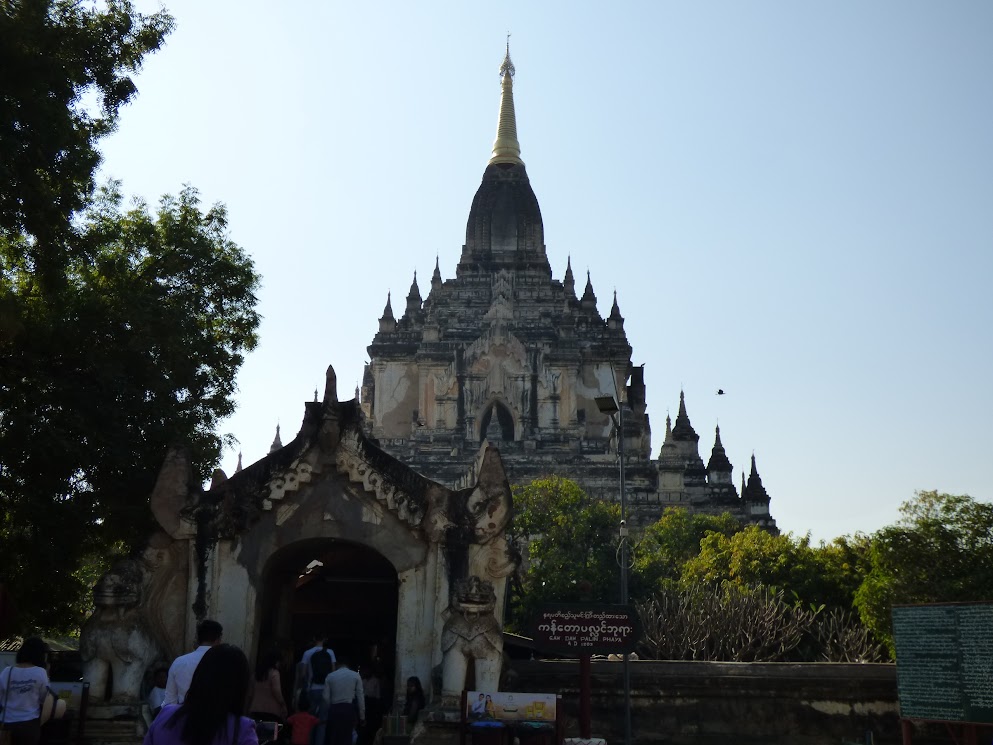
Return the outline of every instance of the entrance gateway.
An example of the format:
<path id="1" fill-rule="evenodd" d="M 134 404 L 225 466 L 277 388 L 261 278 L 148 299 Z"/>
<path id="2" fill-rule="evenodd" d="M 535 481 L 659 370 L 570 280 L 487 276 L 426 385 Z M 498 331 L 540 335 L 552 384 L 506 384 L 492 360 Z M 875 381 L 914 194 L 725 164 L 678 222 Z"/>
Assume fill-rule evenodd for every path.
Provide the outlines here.
<path id="1" fill-rule="evenodd" d="M 240 646 L 251 658 L 276 646 L 297 657 L 315 633 L 327 633 L 333 647 L 370 659 L 374 646 L 393 690 L 402 695 L 407 677 L 418 676 L 432 700 L 453 705 L 467 684 L 498 691 L 502 657 L 502 613 L 508 577 L 517 566 L 504 534 L 511 515 L 511 491 L 497 449 L 484 441 L 463 488 L 450 488 L 427 479 L 385 452 L 363 433 L 358 401 L 337 401 L 335 373 L 329 367 L 324 400 L 307 403 L 301 429 L 293 441 L 227 479 L 219 470 L 206 492 L 196 482 L 182 450 L 169 452 L 149 502 L 159 527 L 140 557 L 119 562 L 95 587 L 96 611 L 83 627 L 81 641 L 86 679 L 91 682 L 91 699 L 99 703 L 108 692 L 117 705 L 138 701 L 144 672 L 194 648 L 196 622 L 209 617 L 224 625 L 224 641 Z M 107 692 L 108 669 L 112 669 L 113 691 Z"/>

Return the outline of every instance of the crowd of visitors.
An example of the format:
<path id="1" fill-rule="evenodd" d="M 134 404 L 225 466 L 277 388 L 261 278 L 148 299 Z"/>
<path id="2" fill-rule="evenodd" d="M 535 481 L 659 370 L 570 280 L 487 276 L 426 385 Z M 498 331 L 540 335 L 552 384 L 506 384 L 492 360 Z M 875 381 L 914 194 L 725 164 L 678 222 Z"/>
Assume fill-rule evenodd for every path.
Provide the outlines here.
<path id="1" fill-rule="evenodd" d="M 375 658 L 361 666 L 348 651 L 336 655 L 325 636 L 315 637 L 291 671 L 284 669 L 284 657 L 277 651 L 261 652 L 253 675 L 245 655 L 238 647 L 223 643 L 223 629 L 217 621 L 203 620 L 197 627 L 197 648 L 177 658 L 168 669 L 162 668 L 153 671 L 153 685 L 147 700 L 154 719 L 142 745 L 256 745 L 276 741 L 293 745 L 372 745 L 388 708 L 381 661 Z M 404 713 L 413 725 L 426 702 L 419 678 L 413 677 L 408 682 Z M 37 740 L 20 739 L 11 745 L 36 745 Z M 283 673 L 292 672 L 291 680 L 284 680 Z"/>
<path id="2" fill-rule="evenodd" d="M 349 651 L 334 653 L 325 637 L 315 638 L 293 670 L 291 702 L 295 710 L 291 715 L 284 693 L 282 658 L 276 650 L 260 654 L 253 676 L 245 653 L 236 646 L 223 643 L 223 626 L 212 619 L 197 624 L 197 649 L 176 658 L 169 667 L 155 668 L 147 700 L 153 719 L 142 745 L 254 745 L 276 741 L 298 745 L 372 745 L 387 709 L 381 661 L 376 658 L 361 666 Z M 45 720 L 65 710 L 49 688 L 48 647 L 39 637 L 25 639 L 13 664 L 0 672 L 0 745 L 38 745 Z M 408 679 L 404 712 L 412 726 L 426 703 L 420 680 L 412 676 Z"/>

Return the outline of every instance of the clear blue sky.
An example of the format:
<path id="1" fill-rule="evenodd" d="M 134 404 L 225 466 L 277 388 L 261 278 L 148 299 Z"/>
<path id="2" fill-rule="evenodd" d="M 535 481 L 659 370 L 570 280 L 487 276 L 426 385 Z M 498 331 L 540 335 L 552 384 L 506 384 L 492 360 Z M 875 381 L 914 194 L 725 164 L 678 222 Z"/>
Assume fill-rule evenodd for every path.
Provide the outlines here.
<path id="1" fill-rule="evenodd" d="M 561 280 L 568 255 L 577 274 L 590 270 L 603 315 L 616 288 L 636 364 L 645 364 L 655 454 L 682 387 L 706 460 L 717 420 L 737 475 L 754 451 L 780 527 L 822 540 L 895 522 L 898 505 L 922 488 L 993 498 L 990 427 L 993 406 L 993 2 L 711 2 L 291 3 L 170 0 L 178 28 L 138 77 L 139 97 L 123 114 L 119 131 L 104 142 L 105 175 L 123 179 L 125 192 L 151 200 L 188 182 L 229 207 L 232 238 L 250 253 L 263 277 L 261 343 L 240 372 L 239 412 L 223 425 L 240 440 L 247 464 L 266 454 L 278 420 L 288 443 L 329 363 L 338 373 L 340 398 L 351 398 L 389 290 L 403 299 L 416 269 L 425 295 L 436 254 L 444 277 L 453 277 L 470 205 L 494 139 L 505 32 L 511 30 L 519 139 L 542 214 L 553 275 Z M 227 452 L 222 465 L 230 474 L 238 453 Z"/>

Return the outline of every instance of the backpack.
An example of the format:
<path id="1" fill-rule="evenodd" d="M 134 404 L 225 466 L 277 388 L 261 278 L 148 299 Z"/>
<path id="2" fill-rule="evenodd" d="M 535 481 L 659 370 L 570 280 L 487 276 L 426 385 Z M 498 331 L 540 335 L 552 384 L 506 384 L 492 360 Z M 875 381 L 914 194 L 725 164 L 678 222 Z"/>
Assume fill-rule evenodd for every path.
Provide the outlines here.
<path id="1" fill-rule="evenodd" d="M 310 660 L 311 672 L 311 686 L 323 685 L 326 678 L 333 670 L 333 665 L 331 657 L 327 650 L 320 650 L 312 655 Z"/>

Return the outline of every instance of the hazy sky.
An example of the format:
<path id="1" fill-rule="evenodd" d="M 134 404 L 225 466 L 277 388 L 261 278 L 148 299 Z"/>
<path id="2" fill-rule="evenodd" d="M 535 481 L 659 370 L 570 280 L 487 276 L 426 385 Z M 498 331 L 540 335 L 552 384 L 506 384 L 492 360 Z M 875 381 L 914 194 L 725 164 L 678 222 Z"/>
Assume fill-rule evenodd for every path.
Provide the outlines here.
<path id="1" fill-rule="evenodd" d="M 261 343 L 241 369 L 238 413 L 223 425 L 240 440 L 246 465 L 267 453 L 278 420 L 288 443 L 329 364 L 337 370 L 340 399 L 351 398 L 390 289 L 400 309 L 416 269 L 424 296 L 437 255 L 444 279 L 454 275 L 470 206 L 495 135 L 505 34 L 511 30 L 518 128 L 524 161 L 541 207 L 553 276 L 561 280 L 569 255 L 580 285 L 588 268 L 604 316 L 616 288 L 635 364 L 644 364 L 655 456 L 681 387 L 706 461 L 717 422 L 737 475 L 754 451 L 779 527 L 822 540 L 895 522 L 898 505 L 922 488 L 993 498 L 990 428 L 993 402 L 993 2 L 709 2 L 291 3 L 170 0 L 178 28 L 138 76 L 139 97 L 123 114 L 119 132 L 104 141 L 105 175 L 123 179 L 125 192 L 153 201 L 188 182 L 229 208 L 232 238 L 250 253 L 263 277 Z M 237 451 L 226 453 L 222 466 L 232 472 Z"/>

